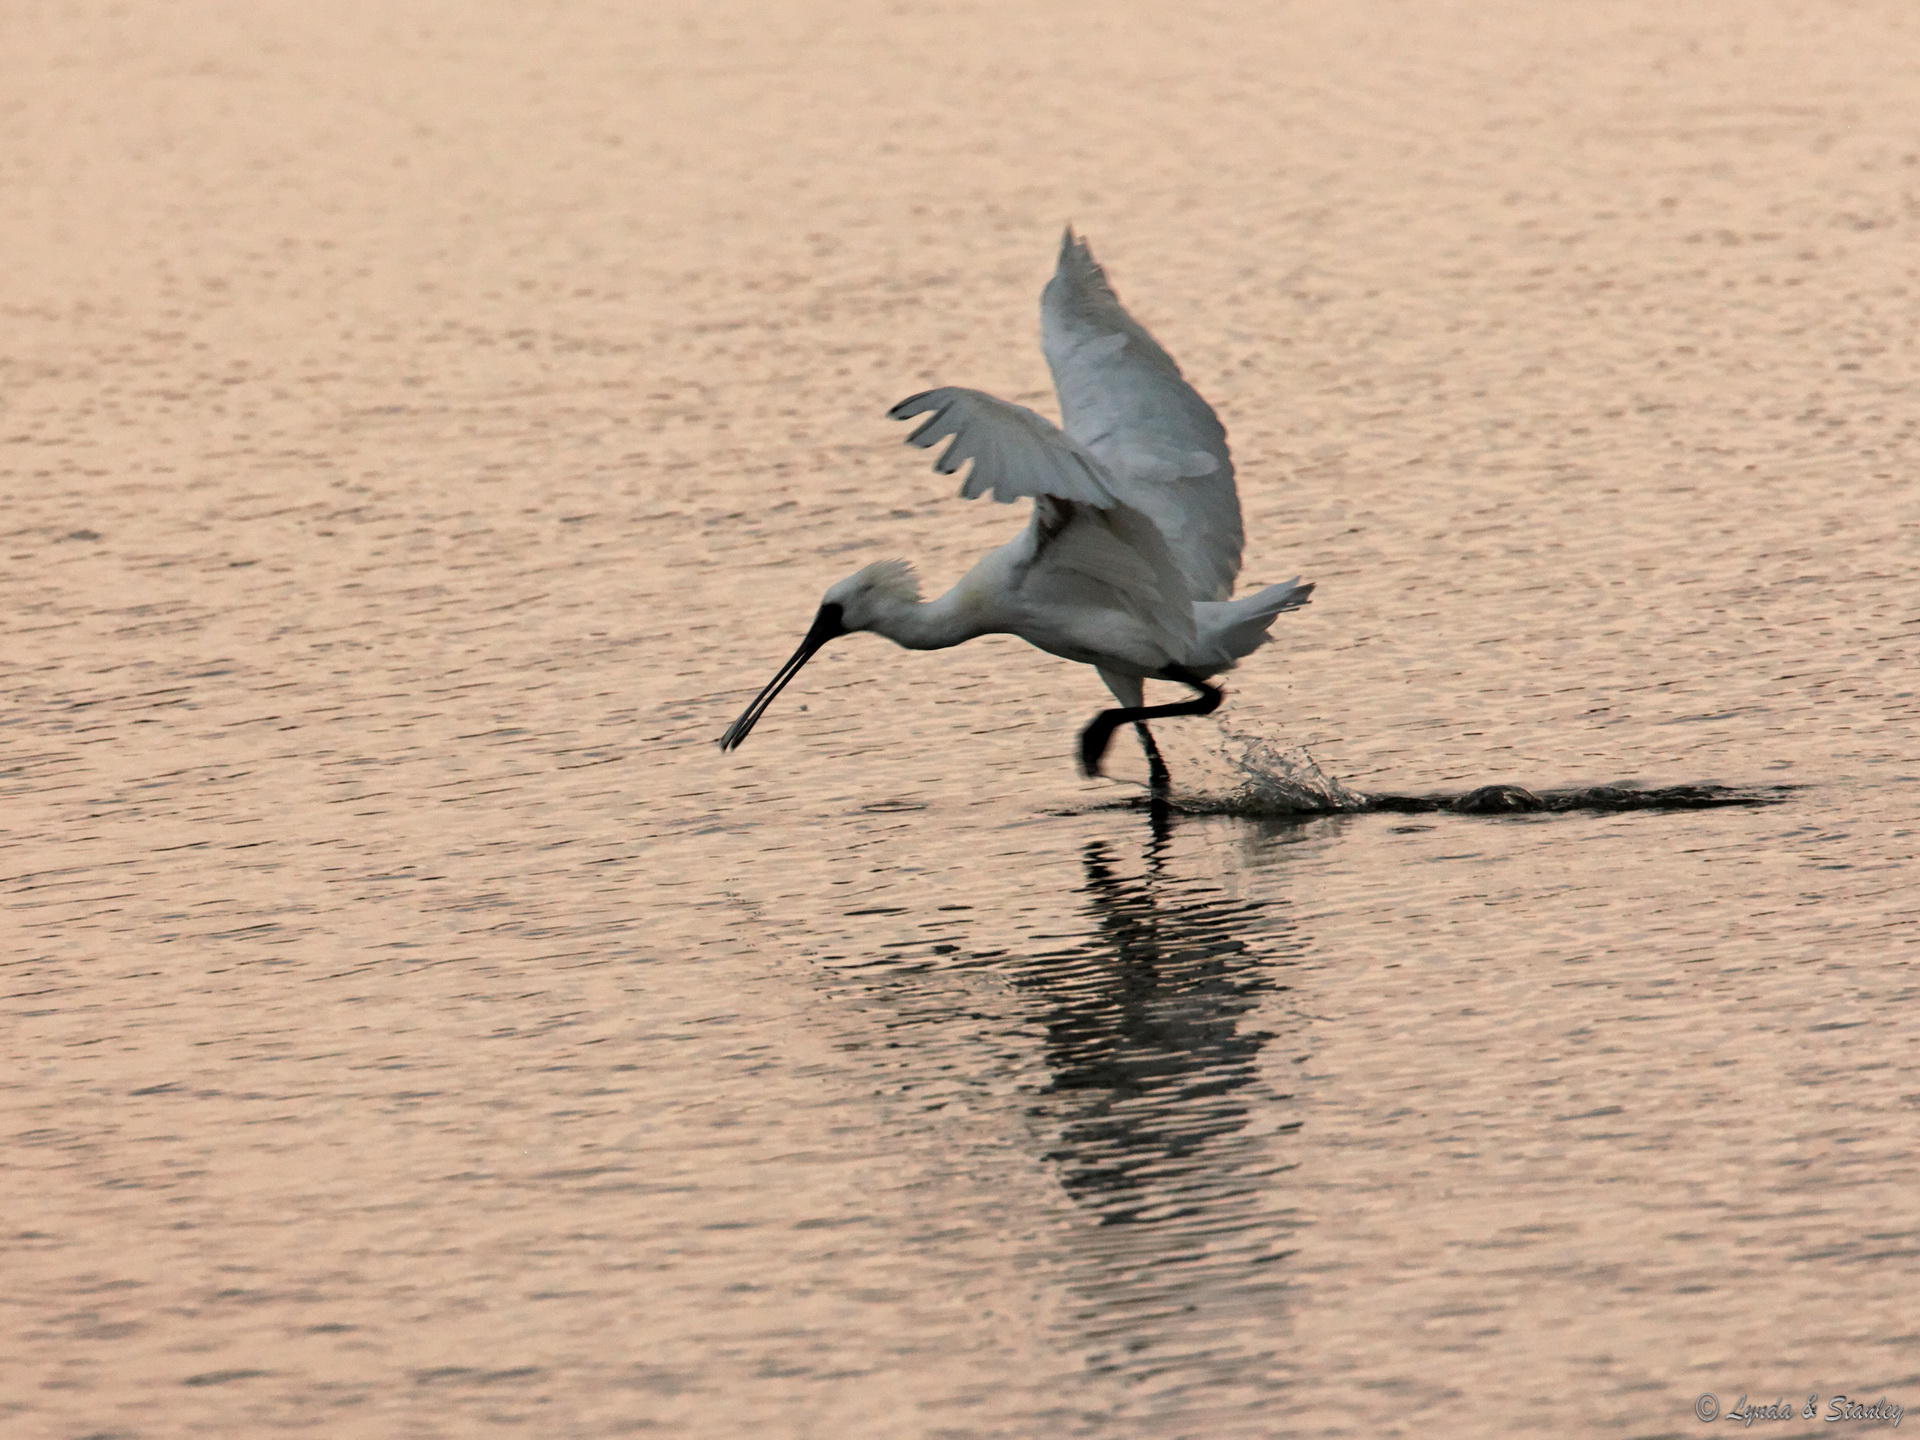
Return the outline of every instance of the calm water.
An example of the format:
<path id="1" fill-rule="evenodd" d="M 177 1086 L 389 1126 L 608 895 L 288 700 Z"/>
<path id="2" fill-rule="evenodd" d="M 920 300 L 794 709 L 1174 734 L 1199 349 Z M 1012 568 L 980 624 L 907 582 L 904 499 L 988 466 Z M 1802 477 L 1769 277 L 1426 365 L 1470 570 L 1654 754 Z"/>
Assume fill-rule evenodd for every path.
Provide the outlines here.
<path id="1" fill-rule="evenodd" d="M 1915 854 L 1920 818 L 1914 289 L 1914 17 L 1905 6 L 1349 6 L 1324 14 L 1102 8 L 620 7 L 413 6 L 353 16 L 197 1 L 162 18 L 75 3 L 4 21 L 5 90 L 18 96 L 8 253 L 1 859 L 8 918 L 0 1411 L 8 1436 L 1121 1436 L 1700 1435 L 1696 1398 L 1919 1400 Z M 1049 408 L 1033 306 L 1068 217 L 1228 422 L 1241 466 L 1252 579 L 1320 583 L 1211 719 L 1160 730 L 1194 809 L 1216 808 L 1250 740 L 1369 794 L 1632 783 L 1764 790 L 1772 804 L 1687 811 L 1149 815 L 1128 744 L 1106 785 L 1075 778 L 1074 733 L 1106 699 L 1093 677 L 1006 639 L 920 656 L 859 636 L 825 651 L 734 757 L 712 741 L 798 638 L 825 584 L 869 559 L 908 555 L 939 586 L 1022 517 L 955 499 L 880 414 L 904 393 L 951 381 Z"/>

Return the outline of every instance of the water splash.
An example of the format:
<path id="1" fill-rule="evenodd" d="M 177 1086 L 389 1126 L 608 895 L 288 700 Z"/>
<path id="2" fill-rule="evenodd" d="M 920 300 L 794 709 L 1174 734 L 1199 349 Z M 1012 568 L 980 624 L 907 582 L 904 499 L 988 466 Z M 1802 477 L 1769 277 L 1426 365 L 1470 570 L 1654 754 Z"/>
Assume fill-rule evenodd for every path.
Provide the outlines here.
<path id="1" fill-rule="evenodd" d="M 1259 816 L 1334 814 L 1368 809 L 1368 799 L 1323 770 L 1304 747 L 1283 747 L 1264 737 L 1245 734 L 1222 727 L 1197 755 L 1185 757 L 1174 768 L 1175 788 L 1168 801 L 1176 809 L 1190 813 Z"/>

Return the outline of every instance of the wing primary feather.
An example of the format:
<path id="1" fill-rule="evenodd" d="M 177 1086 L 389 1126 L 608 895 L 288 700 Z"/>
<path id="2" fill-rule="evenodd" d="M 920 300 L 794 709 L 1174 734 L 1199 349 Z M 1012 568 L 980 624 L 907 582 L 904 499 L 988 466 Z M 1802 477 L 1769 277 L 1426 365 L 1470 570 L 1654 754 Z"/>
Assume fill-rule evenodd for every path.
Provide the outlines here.
<path id="1" fill-rule="evenodd" d="M 920 402 L 928 401 L 935 391 L 922 391 L 901 400 L 887 411 L 888 418 L 902 420 L 924 412 L 929 406 Z"/>
<path id="2" fill-rule="evenodd" d="M 1048 495 L 1105 510 L 1117 502 L 1101 462 L 1082 445 L 1035 411 L 975 390 L 958 387 L 943 387 L 909 396 L 889 409 L 889 417 L 903 420 L 926 414 L 926 418 L 905 437 L 908 444 L 929 449 L 948 439 L 950 443 L 934 462 L 935 473 L 952 475 L 972 464 L 959 492 L 965 499 L 988 495 L 1000 504 Z"/>
<path id="3" fill-rule="evenodd" d="M 1196 598 L 1218 600 L 1230 594 L 1242 560 L 1242 523 L 1225 431 L 1211 407 L 1185 379 L 1169 354 L 1121 303 L 1086 241 L 1069 228 L 1063 237 L 1055 274 L 1042 294 L 1042 340 L 1060 402 L 1063 430 L 1101 465 L 1113 494 L 1123 503 L 1147 515 L 1160 530 Z"/>

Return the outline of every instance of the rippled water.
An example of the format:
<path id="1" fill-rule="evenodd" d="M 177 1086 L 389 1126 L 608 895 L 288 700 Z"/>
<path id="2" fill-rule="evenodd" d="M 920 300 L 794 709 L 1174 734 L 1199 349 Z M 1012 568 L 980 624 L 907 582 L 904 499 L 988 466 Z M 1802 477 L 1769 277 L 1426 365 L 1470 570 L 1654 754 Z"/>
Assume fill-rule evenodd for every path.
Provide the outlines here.
<path id="1" fill-rule="evenodd" d="M 73 3 L 9 17 L 0 58 L 22 143 L 6 155 L 5 671 L 0 857 L 8 919 L 0 1426 L 8 1436 L 851 1436 L 1692 1435 L 1699 1397 L 1920 1399 L 1915 1353 L 1916 580 L 1913 15 L 1901 4 L 1326 7 L 418 6 L 350 13 L 195 2 L 161 12 Z M 955 499 L 880 414 L 928 383 L 970 383 L 1049 409 L 1032 308 L 1066 218 L 1225 416 L 1242 466 L 1251 580 L 1304 574 L 1320 587 L 1209 720 L 1162 725 L 1176 803 L 1149 807 L 1125 735 L 1110 784 L 1076 779 L 1074 734 L 1105 697 L 1092 676 L 1003 638 L 926 656 L 858 636 L 827 649 L 733 757 L 712 742 L 796 640 L 826 583 L 870 559 L 906 554 L 941 584 L 1021 517 Z M 1459 802 L 1492 785 L 1541 801 L 1509 814 Z"/>

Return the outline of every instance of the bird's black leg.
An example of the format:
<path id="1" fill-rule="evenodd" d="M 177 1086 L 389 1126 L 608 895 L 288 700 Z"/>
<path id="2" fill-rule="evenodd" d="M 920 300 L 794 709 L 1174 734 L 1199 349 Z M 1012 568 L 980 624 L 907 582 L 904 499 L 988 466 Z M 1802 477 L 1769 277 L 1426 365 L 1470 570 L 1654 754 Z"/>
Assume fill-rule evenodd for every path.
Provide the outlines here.
<path id="1" fill-rule="evenodd" d="M 1224 697 L 1220 689 L 1178 667 L 1171 667 L 1159 677 L 1188 685 L 1198 693 L 1192 700 L 1157 706 L 1113 708 L 1100 712 L 1084 729 L 1080 738 L 1080 761 L 1083 774 L 1090 778 L 1100 775 L 1100 763 L 1115 730 L 1122 725 L 1160 718 L 1208 714 L 1218 707 Z"/>
<path id="2" fill-rule="evenodd" d="M 1151 731 L 1144 721 L 1138 721 L 1134 727 L 1149 765 L 1149 791 L 1156 796 L 1164 795 L 1170 784 L 1170 773 L 1159 751 Z"/>

